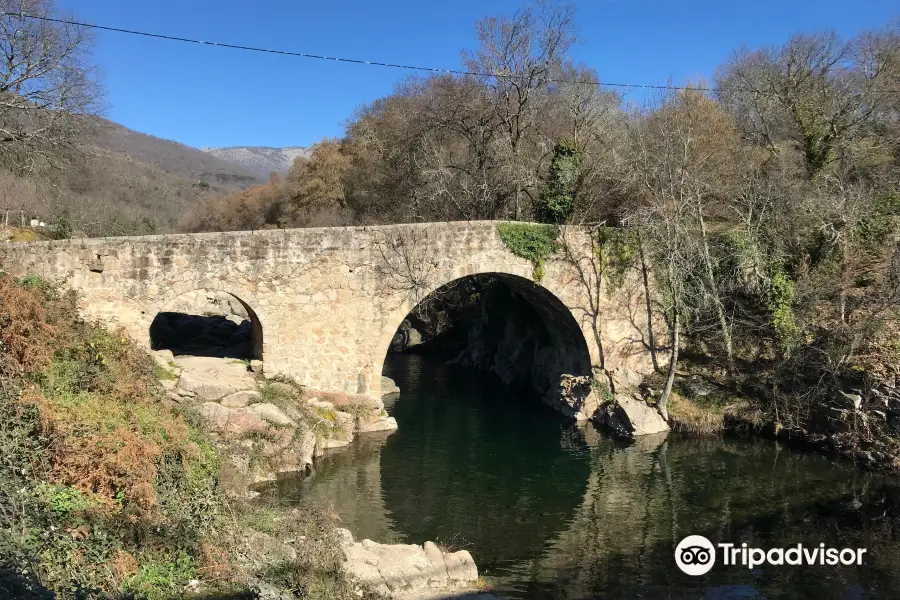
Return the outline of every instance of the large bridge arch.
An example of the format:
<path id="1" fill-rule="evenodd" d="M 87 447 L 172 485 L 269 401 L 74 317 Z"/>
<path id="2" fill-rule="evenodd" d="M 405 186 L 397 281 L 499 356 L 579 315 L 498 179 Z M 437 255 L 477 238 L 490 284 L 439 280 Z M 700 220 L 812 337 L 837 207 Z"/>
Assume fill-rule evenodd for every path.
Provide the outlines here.
<path id="1" fill-rule="evenodd" d="M 533 267 L 529 264 L 524 264 L 503 260 L 500 264 L 491 266 L 472 262 L 456 266 L 440 277 L 428 282 L 427 286 L 405 297 L 399 306 L 388 315 L 382 328 L 380 336 L 373 350 L 371 366 L 366 367 L 373 375 L 369 394 L 380 395 L 381 375 L 391 342 L 401 324 L 418 305 L 428 297 L 451 284 L 469 277 L 484 275 L 496 277 L 528 302 L 549 323 L 545 323 L 551 336 L 561 343 L 558 349 L 570 352 L 570 366 L 565 372 L 575 375 L 591 375 L 591 365 L 596 364 L 600 351 L 595 342 L 595 336 L 583 326 L 588 322 L 578 319 L 579 315 L 572 311 L 552 288 L 533 281 Z"/>
<path id="2" fill-rule="evenodd" d="M 36 274 L 79 292 L 84 316 L 124 327 L 135 338 L 148 344 L 150 323 L 173 297 L 198 288 L 229 292 L 251 307 L 265 330 L 264 369 L 267 375 L 284 375 L 314 389 L 378 395 L 381 364 L 390 339 L 417 299 L 384 267 L 393 250 L 412 248 L 429 276 L 422 292 L 428 292 L 463 276 L 492 272 L 521 281 L 533 279 L 533 264 L 511 253 L 499 236 L 498 222 L 478 221 L 359 227 L 317 228 L 66 240 L 31 243 L 0 244 L 0 268 L 14 275 Z M 593 366 L 649 372 L 652 366 L 646 343 L 646 306 L 637 273 L 618 290 L 596 285 L 589 232 L 571 227 L 564 230 L 567 252 L 547 260 L 543 281 L 534 288 L 546 291 L 562 304 L 581 329 Z"/>

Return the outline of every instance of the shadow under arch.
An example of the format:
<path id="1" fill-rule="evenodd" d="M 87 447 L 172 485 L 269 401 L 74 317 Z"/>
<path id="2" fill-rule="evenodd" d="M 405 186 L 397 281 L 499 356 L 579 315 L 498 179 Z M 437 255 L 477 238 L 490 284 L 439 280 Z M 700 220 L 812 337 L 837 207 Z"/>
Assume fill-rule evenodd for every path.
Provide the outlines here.
<path id="1" fill-rule="evenodd" d="M 258 312 L 258 302 L 249 294 L 231 290 L 220 286 L 208 287 L 203 284 L 182 292 L 156 308 L 154 317 L 149 328 L 150 346 L 152 350 L 171 349 L 176 354 L 191 354 L 201 356 L 214 356 L 254 360 L 263 360 L 264 352 L 263 324 Z M 185 297 L 200 292 L 213 292 L 220 296 L 225 296 L 241 308 L 236 311 L 233 306 L 230 312 L 247 322 L 246 335 L 242 336 L 240 330 L 243 324 L 238 324 L 236 318 L 230 321 L 223 315 L 197 315 L 195 310 L 183 308 Z M 228 339 L 221 339 L 218 352 L 214 346 L 210 346 L 210 350 L 182 351 L 186 346 L 179 344 L 179 335 L 193 337 L 204 337 L 200 330 L 207 332 L 214 328 L 233 336 L 237 344 L 245 336 L 246 346 L 228 346 Z M 189 323 L 187 330 L 179 332 L 173 324 Z M 206 344 L 213 340 L 201 339 Z"/>
<path id="2" fill-rule="evenodd" d="M 380 395 L 380 379 L 392 339 L 403 322 L 416 307 L 441 290 L 469 277 L 490 277 L 501 283 L 514 295 L 522 299 L 534 310 L 549 337 L 534 367 L 538 379 L 530 382 L 533 389 L 538 392 L 545 392 L 547 387 L 554 385 L 562 374 L 581 376 L 592 375 L 592 364 L 590 348 L 584 332 L 575 316 L 566 304 L 548 288 L 533 281 L 530 274 L 496 270 L 479 271 L 467 266 L 458 268 L 451 279 L 431 286 L 427 291 L 420 293 L 418 299 L 408 298 L 393 312 L 384 327 L 376 349 L 372 369 L 374 377 L 370 388 L 375 395 Z"/>

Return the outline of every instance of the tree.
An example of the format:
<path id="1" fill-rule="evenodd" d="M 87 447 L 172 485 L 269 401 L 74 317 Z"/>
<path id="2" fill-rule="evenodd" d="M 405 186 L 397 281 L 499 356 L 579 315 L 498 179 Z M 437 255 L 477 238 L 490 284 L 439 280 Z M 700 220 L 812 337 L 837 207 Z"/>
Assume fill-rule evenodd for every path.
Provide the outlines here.
<path id="1" fill-rule="evenodd" d="M 538 221 L 545 223 L 562 224 L 568 221 L 574 209 L 575 197 L 575 188 L 582 157 L 572 142 L 563 141 L 555 146 L 545 187 L 541 193 L 535 211 L 535 215 Z"/>
<path id="2" fill-rule="evenodd" d="M 41 163 L 53 164 L 64 156 L 87 126 L 83 116 L 98 110 L 102 99 L 102 90 L 96 79 L 96 72 L 89 60 L 93 40 L 86 28 L 24 16 L 55 17 L 56 11 L 53 0 L 0 0 L 0 59 L 0 153 L 8 166 L 30 173 Z"/>
<path id="3" fill-rule="evenodd" d="M 503 18 L 489 17 L 480 21 L 477 26 L 480 45 L 476 51 L 463 53 L 465 64 L 470 71 L 480 74 L 479 78 L 490 92 L 489 101 L 493 114 L 499 121 L 502 133 L 514 216 L 517 221 L 525 217 L 524 196 L 530 174 L 535 171 L 522 164 L 523 143 L 530 130 L 534 129 L 540 109 L 538 103 L 542 92 L 546 90 L 553 73 L 564 60 L 570 47 L 577 39 L 574 29 L 574 8 L 542 0 L 538 5 L 537 15 L 530 7 Z"/>
<path id="4" fill-rule="evenodd" d="M 896 78 L 896 68 L 892 68 L 891 46 L 896 44 L 887 33 L 871 34 L 857 40 L 843 41 L 832 32 L 810 35 L 795 35 L 783 46 L 766 48 L 753 52 L 743 49 L 718 71 L 716 83 L 718 97 L 753 141 L 777 154 L 788 148 L 796 149 L 808 176 L 813 178 L 835 163 L 869 146 L 869 150 L 877 149 L 864 141 L 873 134 L 873 117 L 886 112 L 888 103 L 893 102 L 892 95 L 883 91 L 890 89 L 892 72 Z"/>

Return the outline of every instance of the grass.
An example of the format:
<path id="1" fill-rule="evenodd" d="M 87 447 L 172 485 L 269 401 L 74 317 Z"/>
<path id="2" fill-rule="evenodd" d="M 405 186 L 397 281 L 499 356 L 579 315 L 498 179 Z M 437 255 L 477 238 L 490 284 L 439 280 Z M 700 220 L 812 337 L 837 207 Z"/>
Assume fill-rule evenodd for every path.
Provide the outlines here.
<path id="1" fill-rule="evenodd" d="M 761 417 L 758 411 L 746 399 L 735 397 L 717 390 L 706 396 L 695 396 L 689 397 L 685 390 L 680 390 L 681 393 L 673 391 L 669 399 L 668 408 L 671 428 L 675 431 L 696 436 L 705 436 L 718 435 L 725 431 L 729 417 L 752 424 L 759 424 Z"/>

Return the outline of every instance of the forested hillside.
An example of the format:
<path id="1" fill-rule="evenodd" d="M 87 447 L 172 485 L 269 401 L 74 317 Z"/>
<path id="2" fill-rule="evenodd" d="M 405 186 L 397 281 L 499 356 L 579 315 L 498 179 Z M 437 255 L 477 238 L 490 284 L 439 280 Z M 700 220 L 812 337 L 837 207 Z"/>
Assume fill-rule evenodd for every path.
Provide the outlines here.
<path id="1" fill-rule="evenodd" d="M 137 132 L 99 117 L 86 117 L 83 131 L 63 153 L 54 157 L 55 164 L 36 164 L 32 173 L 12 169 L 0 172 L 0 209 L 9 211 L 11 224 L 24 218 L 35 217 L 73 233 L 80 232 L 90 236 L 135 234 L 173 231 L 184 214 L 195 207 L 204 197 L 244 188 L 260 182 L 260 178 L 253 172 L 184 145 Z"/>

